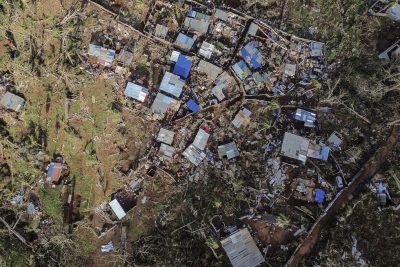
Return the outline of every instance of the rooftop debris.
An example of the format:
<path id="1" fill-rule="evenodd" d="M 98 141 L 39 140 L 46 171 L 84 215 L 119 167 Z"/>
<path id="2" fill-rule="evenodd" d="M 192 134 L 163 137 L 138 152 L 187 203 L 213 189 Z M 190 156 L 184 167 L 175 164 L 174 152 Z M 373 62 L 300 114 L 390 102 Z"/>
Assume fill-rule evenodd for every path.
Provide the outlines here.
<path id="1" fill-rule="evenodd" d="M 241 60 L 232 66 L 233 71 L 235 72 L 238 77 L 242 80 L 244 80 L 252 75 L 252 73 L 243 60 Z"/>
<path id="2" fill-rule="evenodd" d="M 207 15 L 193 10 L 189 10 L 185 19 L 184 24 L 184 29 L 185 29 L 189 31 L 194 31 L 203 34 L 207 33 L 209 28 L 210 22 L 210 16 Z"/>
<path id="3" fill-rule="evenodd" d="M 317 144 L 313 142 L 306 138 L 286 132 L 284 136 L 283 142 L 282 144 L 281 153 L 283 156 L 298 160 L 305 163 L 308 157 L 319 159 L 326 161 L 329 155 L 330 148 L 323 144 Z"/>
<path id="4" fill-rule="evenodd" d="M 294 118 L 297 120 L 304 122 L 304 126 L 307 127 L 315 127 L 316 118 L 316 114 L 309 111 L 308 111 L 298 108 L 295 113 L 294 116 L 295 114 Z"/>
<path id="5" fill-rule="evenodd" d="M 191 99 L 189 99 L 186 103 L 186 105 L 190 111 L 195 113 L 199 111 L 200 110 L 200 106 L 197 104 L 195 100 Z"/>
<path id="6" fill-rule="evenodd" d="M 250 122 L 250 120 L 251 112 L 246 108 L 244 108 L 240 110 L 233 120 L 232 123 L 236 128 L 246 127 Z"/>
<path id="7" fill-rule="evenodd" d="M 101 252 L 110 252 L 114 251 L 114 246 L 112 240 L 107 243 L 108 244 L 101 245 Z"/>
<path id="8" fill-rule="evenodd" d="M 18 112 L 23 108 L 25 104 L 25 100 L 23 98 L 12 93 L 7 91 L 3 96 L 0 102 L 5 108 Z"/>
<path id="9" fill-rule="evenodd" d="M 188 36 L 182 33 L 179 33 L 174 43 L 174 45 L 184 51 L 190 51 L 193 45 L 194 45 L 195 39 Z"/>
<path id="10" fill-rule="evenodd" d="M 98 45 L 92 44 L 90 44 L 88 53 L 89 57 L 91 57 L 94 63 L 97 63 L 101 65 L 106 67 L 110 67 L 113 63 L 114 59 L 116 53 L 115 50 L 105 48 Z"/>
<path id="11" fill-rule="evenodd" d="M 251 41 L 253 42 L 250 42 L 245 46 L 241 49 L 240 54 L 242 57 L 251 68 L 255 70 L 263 66 L 265 63 L 263 56 L 257 48 L 259 46 L 261 46 L 261 43 L 255 41 Z"/>
<path id="12" fill-rule="evenodd" d="M 233 267 L 240 267 L 244 266 L 249 267 L 255 267 L 259 265 L 265 261 L 261 253 L 249 232 L 247 228 L 243 228 L 225 239 L 221 241 L 222 246 L 226 253 Z"/>
<path id="13" fill-rule="evenodd" d="M 140 85 L 135 84 L 131 82 L 128 82 L 124 93 L 126 97 L 127 96 L 133 98 L 141 102 L 145 102 L 146 99 L 149 93 L 148 89 Z"/>

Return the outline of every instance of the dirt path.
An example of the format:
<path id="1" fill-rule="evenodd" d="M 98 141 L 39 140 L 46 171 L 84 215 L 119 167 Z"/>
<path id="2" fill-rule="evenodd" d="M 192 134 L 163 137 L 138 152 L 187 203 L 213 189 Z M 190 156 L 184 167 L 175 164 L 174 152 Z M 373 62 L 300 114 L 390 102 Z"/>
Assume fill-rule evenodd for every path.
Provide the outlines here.
<path id="1" fill-rule="evenodd" d="M 381 164 L 385 161 L 387 157 L 397 144 L 400 137 L 400 126 L 394 126 L 389 137 L 386 141 L 364 165 L 354 177 L 345 189 L 342 190 L 328 206 L 311 228 L 307 236 L 297 248 L 285 266 L 290 267 L 298 266 L 301 260 L 305 255 L 309 254 L 318 240 L 321 232 L 323 228 L 341 207 L 347 203 L 351 198 L 354 191 L 363 183 L 374 175 L 380 168 Z"/>

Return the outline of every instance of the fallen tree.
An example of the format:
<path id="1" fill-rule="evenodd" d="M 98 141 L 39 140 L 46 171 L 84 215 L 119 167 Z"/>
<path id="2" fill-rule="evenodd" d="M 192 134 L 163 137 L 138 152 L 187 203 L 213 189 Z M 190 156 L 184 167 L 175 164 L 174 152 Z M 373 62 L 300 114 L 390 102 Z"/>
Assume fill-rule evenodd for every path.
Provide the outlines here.
<path id="1" fill-rule="evenodd" d="M 361 184 L 375 175 L 390 153 L 398 143 L 400 135 L 400 126 L 395 124 L 392 128 L 391 133 L 387 140 L 363 166 L 352 179 L 348 186 L 343 189 L 327 207 L 311 228 L 306 237 L 298 246 L 291 257 L 287 262 L 285 266 L 290 267 L 298 266 L 303 257 L 311 252 L 318 239 L 323 228 L 341 207 L 347 203 L 351 199 L 354 192 Z"/>

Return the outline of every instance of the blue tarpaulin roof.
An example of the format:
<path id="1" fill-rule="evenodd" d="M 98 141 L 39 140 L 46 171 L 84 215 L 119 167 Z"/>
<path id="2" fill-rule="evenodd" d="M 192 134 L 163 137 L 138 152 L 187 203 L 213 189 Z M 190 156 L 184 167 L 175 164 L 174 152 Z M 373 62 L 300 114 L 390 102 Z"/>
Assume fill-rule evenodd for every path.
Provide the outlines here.
<path id="1" fill-rule="evenodd" d="M 192 60 L 181 54 L 180 54 L 174 68 L 173 73 L 182 77 L 182 78 L 186 78 L 189 76 L 190 70 L 192 66 Z"/>
<path id="2" fill-rule="evenodd" d="M 260 52 L 256 47 L 256 43 L 254 42 L 249 42 L 245 47 L 241 49 L 240 53 L 241 55 L 244 59 L 253 69 L 257 69 L 261 67 L 263 63 L 263 59 L 264 60 Z"/>
<path id="3" fill-rule="evenodd" d="M 192 99 L 190 99 L 186 104 L 189 110 L 191 110 L 193 112 L 198 112 L 200 108 L 198 104 Z"/>
<path id="4" fill-rule="evenodd" d="M 320 204 L 322 204 L 324 202 L 325 198 L 325 192 L 321 189 L 316 189 L 315 194 L 315 201 Z"/>

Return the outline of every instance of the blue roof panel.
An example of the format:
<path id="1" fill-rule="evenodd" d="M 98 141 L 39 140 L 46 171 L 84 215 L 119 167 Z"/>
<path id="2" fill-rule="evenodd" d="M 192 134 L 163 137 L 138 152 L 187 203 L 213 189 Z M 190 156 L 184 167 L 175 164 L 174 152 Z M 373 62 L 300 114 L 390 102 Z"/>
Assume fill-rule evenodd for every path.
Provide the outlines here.
<path id="1" fill-rule="evenodd" d="M 189 110 L 195 113 L 198 112 L 200 108 L 198 104 L 192 99 L 190 99 L 186 104 Z"/>
<path id="2" fill-rule="evenodd" d="M 186 78 L 189 76 L 190 70 L 192 66 L 192 60 L 181 54 L 180 54 L 174 68 L 173 73 L 182 77 L 182 78 Z"/>
<path id="3" fill-rule="evenodd" d="M 315 194 L 315 201 L 320 204 L 322 204 L 324 202 L 325 198 L 325 192 L 321 189 L 316 189 Z"/>

